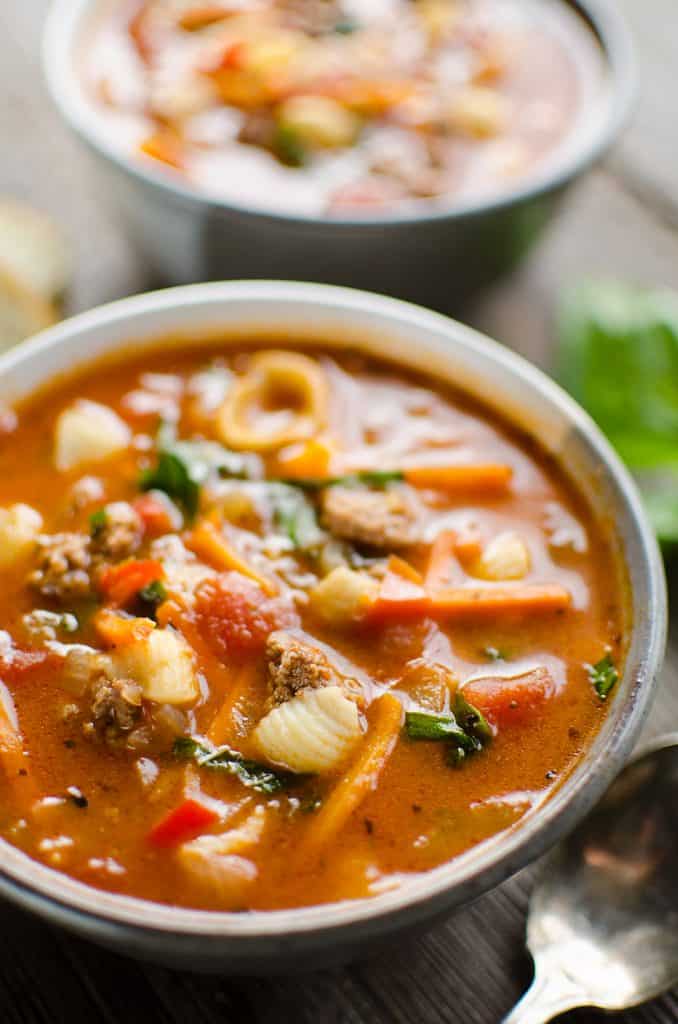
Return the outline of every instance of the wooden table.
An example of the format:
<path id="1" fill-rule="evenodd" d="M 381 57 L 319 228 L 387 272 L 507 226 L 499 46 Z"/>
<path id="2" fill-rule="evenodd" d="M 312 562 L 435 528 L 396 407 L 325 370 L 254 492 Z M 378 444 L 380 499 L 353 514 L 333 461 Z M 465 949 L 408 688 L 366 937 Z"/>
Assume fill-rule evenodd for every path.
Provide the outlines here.
<path id="1" fill-rule="evenodd" d="M 78 1024 L 82 1021 L 206 1024 L 244 1021 L 271 1024 L 497 1024 L 530 981 L 531 965 L 523 949 L 524 917 L 533 871 L 527 870 L 420 940 L 403 942 L 386 955 L 352 967 L 289 980 L 220 980 L 144 966 L 78 941 L 10 907 L 3 907 L 0 931 L 0 1020 L 5 1024 Z M 544 365 L 548 365 L 553 297 L 563 285 L 591 275 L 619 277 L 678 287 L 678 139 L 674 64 L 678 56 L 678 21 L 674 0 L 617 0 L 633 24 L 641 57 L 642 93 L 635 120 L 615 153 L 574 191 L 555 226 L 519 272 L 476 303 L 467 316 L 472 323 Z M 71 301 L 73 311 L 147 288 L 148 276 L 106 208 L 80 151 L 48 104 L 39 69 L 39 38 L 47 0 L 5 0 L 0 11 L 0 192 L 22 196 L 51 212 L 70 233 L 77 255 L 77 273 Z M 678 625 L 675 621 L 662 688 L 646 730 L 649 735 L 675 727 L 678 695 L 674 669 L 678 659 Z M 678 992 L 647 1007 L 618 1017 L 622 1024 L 669 1024 L 678 1021 Z M 592 1024 L 603 1017 L 583 1010 L 568 1019 Z"/>

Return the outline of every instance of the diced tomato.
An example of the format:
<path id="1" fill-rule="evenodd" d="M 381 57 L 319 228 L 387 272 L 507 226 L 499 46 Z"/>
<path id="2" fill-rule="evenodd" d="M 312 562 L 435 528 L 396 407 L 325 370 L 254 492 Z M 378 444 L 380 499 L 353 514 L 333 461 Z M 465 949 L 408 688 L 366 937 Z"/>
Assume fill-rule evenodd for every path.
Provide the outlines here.
<path id="1" fill-rule="evenodd" d="M 555 695 L 557 690 L 554 680 L 546 668 L 540 667 L 513 678 L 499 677 L 488 677 L 472 680 L 465 684 L 462 691 L 465 699 L 480 711 L 493 724 L 501 728 L 513 724 L 525 723 L 540 707 Z"/>
<path id="2" fill-rule="evenodd" d="M 163 566 L 156 560 L 130 560 L 109 568 L 102 574 L 99 586 L 104 597 L 115 607 L 123 607 L 136 597 L 140 591 L 152 583 L 162 580 L 164 575 Z"/>
<path id="3" fill-rule="evenodd" d="M 292 604 L 279 597 L 268 597 L 256 583 L 235 572 L 227 572 L 212 580 L 207 581 L 197 591 L 196 610 L 200 630 L 219 656 L 225 657 L 258 653 L 264 648 L 268 635 L 276 629 L 293 628 L 299 625 L 299 617 Z"/>
<path id="4" fill-rule="evenodd" d="M 161 493 L 151 491 L 140 496 L 134 500 L 133 506 L 140 518 L 144 529 L 144 535 L 152 537 L 157 537 L 181 528 L 181 515 L 170 499 Z"/>
<path id="5" fill-rule="evenodd" d="M 188 798 L 181 804 L 160 820 L 151 830 L 148 835 L 148 841 L 159 847 L 166 848 L 174 846 L 195 837 L 218 820 L 219 816 L 215 811 L 204 804 L 192 798 Z"/>

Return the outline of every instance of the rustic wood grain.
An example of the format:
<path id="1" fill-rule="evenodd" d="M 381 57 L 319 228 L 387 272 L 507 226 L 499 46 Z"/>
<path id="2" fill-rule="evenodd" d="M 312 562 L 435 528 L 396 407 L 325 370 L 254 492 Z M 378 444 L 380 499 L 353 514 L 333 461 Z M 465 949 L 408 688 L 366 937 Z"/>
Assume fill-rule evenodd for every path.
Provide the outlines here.
<path id="1" fill-rule="evenodd" d="M 82 1022 L 165 1024 L 241 1024 L 497 1024 L 530 981 L 530 962 L 523 950 L 524 919 L 533 873 L 528 870 L 420 939 L 400 942 L 388 953 L 351 967 L 292 979 L 241 980 L 204 977 L 142 965 L 78 941 L 9 906 L 2 907 L 0 935 L 0 1020 L 5 1024 L 78 1024 Z M 625 139 L 602 169 L 589 176 L 570 196 L 557 223 L 519 272 L 486 295 L 467 312 L 470 321 L 548 368 L 554 299 L 560 288 L 583 277 L 612 275 L 678 287 L 678 202 L 675 70 L 678 40 L 675 0 L 615 0 L 630 18 L 639 47 L 642 83 L 637 111 Z M 39 71 L 39 38 L 47 0 L 16 0 L 0 5 L 0 192 L 22 196 L 54 215 L 69 233 L 76 253 L 76 274 L 69 307 L 74 312 L 147 287 L 151 278 L 111 216 L 83 154 L 49 105 Z M 678 721 L 678 623 L 675 619 L 660 697 L 651 715 L 645 735 L 666 731 Z M 621 1024 L 674 1024 L 678 1019 L 678 993 L 617 1018 Z M 566 1019 L 583 1024 L 602 1022 L 603 1015 L 584 1010 Z M 678 575 L 670 573 L 674 591 L 678 586 Z"/>

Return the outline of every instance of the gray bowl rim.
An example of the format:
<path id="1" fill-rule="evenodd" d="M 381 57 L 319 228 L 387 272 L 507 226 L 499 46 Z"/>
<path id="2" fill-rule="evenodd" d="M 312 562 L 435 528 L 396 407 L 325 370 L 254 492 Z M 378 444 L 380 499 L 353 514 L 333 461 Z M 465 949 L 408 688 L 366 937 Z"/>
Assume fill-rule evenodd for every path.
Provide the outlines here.
<path id="1" fill-rule="evenodd" d="M 127 176 L 155 189 L 181 205 L 202 207 L 206 210 L 220 210 L 235 217 L 251 217 L 262 223 L 294 225 L 297 229 L 334 231 L 344 233 L 365 232 L 371 229 L 387 230 L 409 223 L 423 224 L 470 219 L 487 214 L 497 214 L 523 203 L 537 200 L 564 187 L 604 155 L 621 132 L 631 111 L 637 90 L 637 70 L 634 44 L 626 21 L 612 0 L 555 0 L 575 10 L 591 28 L 602 49 L 609 73 L 609 94 L 606 113 L 595 131 L 587 133 L 586 141 L 572 148 L 571 155 L 557 162 L 551 170 L 506 193 L 465 203 L 455 203 L 432 209 L 422 203 L 422 209 L 394 211 L 384 215 L 333 218 L 259 209 L 212 196 L 130 159 L 114 144 L 109 144 L 89 130 L 84 112 L 86 105 L 72 60 L 72 53 L 82 20 L 99 0 L 52 0 L 43 35 L 43 69 L 49 91 L 58 110 L 77 135 L 101 157 L 110 162 Z"/>
<path id="2" fill-rule="evenodd" d="M 92 310 L 51 328 L 0 357 L 0 380 L 24 366 L 38 365 L 62 344 L 115 331 L 121 353 L 143 325 L 176 313 L 178 330 L 190 329 L 192 316 L 206 330 L 206 313 L 215 310 L 209 325 L 219 327 L 219 311 L 239 303 L 256 304 L 258 325 L 268 306 L 310 316 L 309 310 L 330 311 L 341 334 L 341 319 L 374 323 L 380 334 L 427 331 L 440 337 L 426 341 L 426 354 L 451 360 L 454 350 L 491 368 L 505 380 L 537 396 L 568 425 L 567 436 L 584 449 L 590 464 L 597 466 L 614 505 L 614 522 L 625 549 L 625 561 L 635 586 L 628 662 L 613 703 L 591 748 L 553 794 L 515 828 L 485 842 L 447 864 L 407 881 L 399 888 L 372 898 L 290 910 L 235 913 L 189 910 L 99 891 L 41 864 L 0 840 L 0 894 L 20 905 L 92 939 L 118 946 L 140 956 L 203 957 L 244 964 L 296 950 L 318 954 L 352 941 L 371 942 L 397 930 L 423 924 L 488 891 L 545 852 L 578 823 L 601 796 L 627 760 L 647 713 L 664 653 L 667 623 L 666 583 L 659 549 L 633 480 L 592 419 L 557 385 L 524 358 L 464 325 L 410 303 L 351 289 L 295 282 L 247 281 L 186 286 L 133 297 Z M 164 330 L 150 327 L 144 336 L 151 340 Z M 88 355 L 77 358 L 75 367 L 87 367 Z"/>

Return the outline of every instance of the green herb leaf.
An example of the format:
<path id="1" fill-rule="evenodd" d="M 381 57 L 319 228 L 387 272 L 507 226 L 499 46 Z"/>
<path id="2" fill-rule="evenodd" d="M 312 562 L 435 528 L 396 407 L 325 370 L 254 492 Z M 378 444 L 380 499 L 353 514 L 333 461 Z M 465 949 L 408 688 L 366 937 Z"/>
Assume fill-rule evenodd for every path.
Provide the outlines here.
<path id="1" fill-rule="evenodd" d="M 297 780 L 289 773 L 279 772 L 257 762 L 243 758 L 241 754 L 226 746 L 213 749 L 207 748 L 191 737 L 180 737 L 175 740 L 173 747 L 174 756 L 184 759 L 194 760 L 198 766 L 225 772 L 238 778 L 243 785 L 261 793 L 272 794 L 282 790 Z"/>
<path id="2" fill-rule="evenodd" d="M 189 517 L 193 518 L 197 512 L 199 504 L 200 489 L 212 476 L 231 477 L 242 479 L 248 477 L 248 463 L 246 457 L 230 451 L 217 443 L 209 441 L 178 441 L 171 425 L 162 425 L 157 438 L 158 460 L 156 467 L 143 473 L 139 483 L 141 490 L 161 490 L 180 503 Z"/>
<path id="3" fill-rule="evenodd" d="M 346 16 L 335 23 L 333 30 L 335 33 L 345 35 L 351 34 L 360 28 L 360 24 L 356 19 Z"/>
<path id="4" fill-rule="evenodd" d="M 608 652 L 603 658 L 593 665 L 587 665 L 588 677 L 601 700 L 606 700 L 609 694 L 619 680 L 619 674 Z"/>
<path id="5" fill-rule="evenodd" d="M 107 513 L 105 508 L 100 508 L 91 514 L 89 518 L 90 532 L 91 536 L 94 538 L 98 537 L 107 525 Z"/>
<path id="6" fill-rule="evenodd" d="M 392 483 L 404 480 L 404 472 L 396 470 L 366 470 L 347 475 L 323 478 L 295 478 L 281 479 L 281 483 L 310 491 L 318 491 L 335 486 L 371 486 L 377 488 L 383 488 Z"/>
<path id="7" fill-rule="evenodd" d="M 678 335 L 678 293 L 607 282 L 589 284 L 568 293 L 562 302 L 558 322 L 559 343 L 557 373 L 559 380 L 590 413 L 635 474 L 646 500 L 648 510 L 660 540 L 665 544 L 678 544 Z"/>
<path id="8" fill-rule="evenodd" d="M 405 716 L 405 728 L 408 738 L 412 740 L 443 741 L 450 743 L 452 747 L 457 748 L 466 754 L 474 752 L 480 749 L 482 745 L 479 739 L 465 731 L 459 724 L 453 714 L 435 714 L 423 712 L 407 712 Z"/>
<path id="9" fill-rule="evenodd" d="M 281 162 L 292 167 L 301 167 L 306 163 L 308 154 L 305 145 L 296 131 L 287 125 L 279 124 L 276 129 L 272 142 L 272 150 Z"/>
<path id="10" fill-rule="evenodd" d="M 476 707 L 466 700 L 461 689 L 458 688 L 455 699 L 455 715 L 458 722 L 466 733 L 483 743 L 493 739 L 493 731 L 486 718 Z"/>
<path id="11" fill-rule="evenodd" d="M 145 603 L 156 607 L 164 602 L 167 598 L 167 591 L 161 580 L 154 580 L 139 591 L 139 598 Z"/>
<path id="12" fill-rule="evenodd" d="M 275 483 L 268 488 L 273 507 L 276 523 L 292 542 L 295 548 L 305 550 L 316 547 L 326 538 L 319 526 L 314 506 L 299 488 L 288 485 Z"/>

